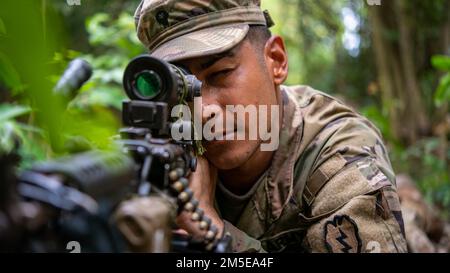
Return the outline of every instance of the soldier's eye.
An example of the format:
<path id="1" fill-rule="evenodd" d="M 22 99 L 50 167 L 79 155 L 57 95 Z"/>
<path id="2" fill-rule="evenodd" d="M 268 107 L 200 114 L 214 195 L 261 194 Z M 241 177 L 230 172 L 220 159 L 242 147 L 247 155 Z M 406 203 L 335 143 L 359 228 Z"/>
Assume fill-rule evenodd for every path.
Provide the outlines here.
<path id="1" fill-rule="evenodd" d="M 212 80 L 218 80 L 229 75 L 234 69 L 226 69 L 216 72 L 212 73 L 209 78 Z"/>

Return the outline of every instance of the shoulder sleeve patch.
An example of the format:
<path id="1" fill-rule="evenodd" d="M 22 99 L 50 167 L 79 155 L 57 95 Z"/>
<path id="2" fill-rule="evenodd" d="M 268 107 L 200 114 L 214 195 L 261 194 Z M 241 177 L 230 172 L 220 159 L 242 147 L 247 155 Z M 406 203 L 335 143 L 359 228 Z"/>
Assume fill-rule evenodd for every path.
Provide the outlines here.
<path id="1" fill-rule="evenodd" d="M 324 228 L 324 235 L 325 243 L 327 250 L 331 253 L 361 253 L 362 244 L 357 225 L 348 215 L 337 215 L 331 220 L 325 223 Z"/>
<path id="2" fill-rule="evenodd" d="M 324 185 L 336 174 L 343 169 L 346 164 L 346 160 L 344 158 L 340 153 L 336 153 L 336 154 L 325 162 L 311 175 L 309 179 L 306 183 L 305 188 L 303 194 L 304 199 L 310 207 L 315 198 Z"/>

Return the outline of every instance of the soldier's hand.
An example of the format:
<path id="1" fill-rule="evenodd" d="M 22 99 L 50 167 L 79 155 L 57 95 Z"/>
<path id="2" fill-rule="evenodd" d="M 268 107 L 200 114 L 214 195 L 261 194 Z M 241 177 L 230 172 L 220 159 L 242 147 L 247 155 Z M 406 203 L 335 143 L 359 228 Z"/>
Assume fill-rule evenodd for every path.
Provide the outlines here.
<path id="1" fill-rule="evenodd" d="M 203 157 L 198 157 L 197 170 L 191 174 L 189 187 L 193 191 L 195 199 L 199 201 L 199 207 L 203 210 L 205 215 L 211 219 L 213 225 L 215 225 L 218 229 L 218 238 L 223 233 L 223 223 L 214 207 L 215 192 L 217 180 L 217 169 L 213 166 Z M 193 214 L 183 211 L 177 218 L 177 223 L 178 227 L 186 231 L 195 238 L 200 239 L 205 235 L 205 231 L 201 230 L 199 226 L 199 222 L 191 220 Z"/>

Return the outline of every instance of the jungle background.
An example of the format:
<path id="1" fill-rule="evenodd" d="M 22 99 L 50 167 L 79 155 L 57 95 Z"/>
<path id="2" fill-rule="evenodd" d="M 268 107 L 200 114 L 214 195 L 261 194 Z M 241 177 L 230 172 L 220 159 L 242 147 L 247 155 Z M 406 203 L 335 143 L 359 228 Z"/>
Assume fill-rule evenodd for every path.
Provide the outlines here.
<path id="1" fill-rule="evenodd" d="M 450 125 L 449 105 L 450 91 L 450 0 L 383 0 L 379 1 L 349 0 L 263 0 L 263 7 L 270 10 L 276 24 L 271 31 L 285 38 L 290 59 L 290 74 L 287 84 L 307 84 L 342 99 L 366 116 L 380 128 L 389 148 L 392 163 L 397 174 L 404 174 L 418 187 L 428 203 L 436 208 L 440 217 L 448 221 L 450 217 L 450 180 L 449 175 L 450 149 L 449 145 Z M 14 149 L 17 137 L 20 143 L 21 169 L 26 168 L 38 161 L 95 148 L 108 149 L 121 124 L 120 116 L 121 102 L 125 97 L 121 85 L 123 70 L 131 58 L 146 51 L 136 38 L 133 14 L 139 0 L 4 0 L 0 5 L 0 151 L 6 153 Z M 70 60 L 81 56 L 94 66 L 94 76 L 84 87 L 70 98 L 53 97 L 51 90 Z"/>

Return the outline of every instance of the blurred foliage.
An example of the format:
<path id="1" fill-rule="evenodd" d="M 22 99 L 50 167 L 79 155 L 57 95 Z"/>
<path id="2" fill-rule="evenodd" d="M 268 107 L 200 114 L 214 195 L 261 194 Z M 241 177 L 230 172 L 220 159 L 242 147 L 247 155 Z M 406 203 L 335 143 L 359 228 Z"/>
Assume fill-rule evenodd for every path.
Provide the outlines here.
<path id="1" fill-rule="evenodd" d="M 0 38 L 2 42 L 0 49 L 0 100 L 17 102 L 2 105 L 0 109 L 0 130 L 1 136 L 0 151 L 9 152 L 16 144 L 20 142 L 20 154 L 23 159 L 21 167 L 27 167 L 36 161 L 69 153 L 75 153 L 90 149 L 114 149 L 112 138 L 117 134 L 121 124 L 120 113 L 121 101 L 125 98 L 121 87 L 123 69 L 131 58 L 143 52 L 143 48 L 135 36 L 134 21 L 130 14 L 123 13 L 116 18 L 106 13 L 95 14 L 86 21 L 86 28 L 89 33 L 89 43 L 97 49 L 88 54 L 81 53 L 64 44 L 64 39 L 55 39 L 49 48 L 50 33 L 61 33 L 54 28 L 60 19 L 55 11 L 58 5 L 44 1 L 27 2 L 11 1 L 5 3 L 4 11 L 17 9 L 19 5 L 26 12 L 31 12 L 24 22 L 16 21 L 6 13 L 0 13 Z M 71 59 L 79 57 L 87 60 L 94 67 L 94 74 L 91 80 L 83 87 L 75 98 L 63 98 L 53 95 L 52 89 Z M 36 47 L 33 51 L 22 45 L 32 44 L 33 37 L 42 44 L 42 48 Z M 31 23 L 33 35 L 26 37 L 20 35 Z M 35 60 L 34 67 L 23 63 Z M 47 18 L 51 16 L 54 23 L 50 24 Z M 43 24 L 35 21 L 48 23 Z"/>
<path id="2" fill-rule="evenodd" d="M 437 69 L 446 72 L 444 76 L 442 76 L 437 89 L 435 95 L 434 101 L 437 106 L 441 106 L 443 103 L 448 102 L 450 101 L 450 57 L 448 56 L 437 55 L 433 57 L 432 62 L 433 66 Z"/>
<path id="3" fill-rule="evenodd" d="M 63 101 L 51 94 L 52 90 L 50 81 L 47 80 L 50 75 L 56 73 L 55 68 L 48 63 L 49 58 L 64 39 L 64 35 L 56 36 L 60 31 L 58 22 L 60 18 L 51 7 L 44 9 L 38 1 L 8 1 L 2 1 L 0 12 L 1 29 L 0 34 L 0 78 L 3 82 L 0 86 L 0 99 L 7 101 L 15 101 L 14 105 L 3 105 L 1 109 L 4 116 L 0 125 L 0 131 L 7 133 L 3 137 L 16 135 L 14 142 L 20 141 L 22 145 L 21 151 L 25 166 L 35 159 L 45 158 L 50 150 L 61 151 L 60 125 L 62 121 Z M 18 10 L 19 6 L 24 20 L 17 20 L 17 15 L 10 10 Z M 11 142 L 3 139 L 1 148 L 8 150 Z M 47 26 L 52 26 L 53 32 L 48 31 Z M 22 122 L 15 121 L 20 116 Z"/>
<path id="4" fill-rule="evenodd" d="M 145 48 L 137 40 L 134 23 L 133 13 L 140 0 L 125 1 L 113 0 L 81 1 L 81 6 L 68 6 L 66 1 L 17 1 L 7 0 L 2 3 L 0 14 L 0 101 L 6 102 L 0 106 L 0 149 L 8 152 L 15 144 L 13 139 L 18 139 L 22 143 L 21 154 L 25 159 L 23 165 L 27 166 L 35 161 L 61 154 L 75 152 L 93 148 L 110 148 L 112 139 L 120 126 L 120 109 L 124 94 L 122 90 L 122 73 L 127 63 L 135 56 L 145 52 Z M 424 57 L 416 60 L 425 69 L 417 71 L 422 92 L 422 100 L 426 103 L 430 117 L 441 116 L 434 125 L 437 129 L 414 144 L 407 144 L 396 138 L 391 126 L 387 109 L 396 101 L 381 102 L 381 92 L 373 50 L 372 31 L 368 13 L 369 8 L 363 0 L 332 1 L 326 0 L 262 0 L 263 7 L 270 10 L 275 23 L 272 32 L 284 36 L 289 56 L 290 73 L 286 84 L 307 84 L 343 99 L 375 123 L 381 130 L 391 152 L 391 160 L 397 173 L 408 173 L 414 178 L 429 200 L 439 204 L 450 212 L 450 185 L 449 172 L 450 152 L 448 141 L 448 103 L 450 95 L 450 47 L 447 52 L 436 50 L 433 43 L 425 42 L 441 36 L 440 27 L 447 18 L 445 14 L 448 0 L 426 1 L 412 0 L 407 9 L 416 19 L 417 45 L 431 48 L 434 56 L 431 60 Z M 90 62 L 94 69 L 93 77 L 70 102 L 67 108 L 51 95 L 51 87 L 56 83 L 68 62 L 76 57 L 80 57 Z M 5 11 L 19 9 L 23 10 L 21 22 Z M 392 40 L 398 40 L 399 33 L 387 30 L 384 35 Z M 18 33 L 32 33 L 29 35 L 14 35 Z M 29 45 L 35 45 L 33 50 L 29 50 Z M 35 65 L 29 65 L 31 59 Z"/>
<path id="5" fill-rule="evenodd" d="M 19 152 L 23 160 L 22 167 L 28 167 L 37 159 L 46 158 L 50 148 L 44 136 L 44 131 L 34 126 L 29 125 L 26 123 L 18 121 L 17 119 L 23 116 L 31 114 L 31 108 L 24 106 L 9 104 L 0 104 L 0 153 L 9 153 L 14 151 L 20 143 Z"/>
<path id="6" fill-rule="evenodd" d="M 398 147 L 391 149 L 391 160 L 394 162 L 407 162 L 402 164 L 394 164 L 397 172 L 407 173 L 413 177 L 429 202 L 433 203 L 443 210 L 443 216 L 449 220 L 450 190 L 450 178 L 448 161 L 450 163 L 450 147 L 444 148 L 441 139 L 433 137 L 423 139 L 414 145 L 406 148 Z"/>
<path id="7" fill-rule="evenodd" d="M 118 110 L 121 110 L 121 102 L 125 97 L 122 88 L 122 82 L 123 72 L 126 66 L 133 57 L 144 53 L 145 49 L 140 43 L 135 33 L 134 19 L 130 14 L 122 13 L 115 19 L 106 13 L 98 13 L 86 20 L 86 28 L 89 34 L 89 41 L 91 45 L 102 49 L 99 55 L 87 54 L 83 55 L 82 58 L 88 61 L 94 67 L 94 74 L 89 84 L 82 89 L 80 96 L 74 103 L 82 108 L 88 104 L 95 104 L 113 107 Z"/>

